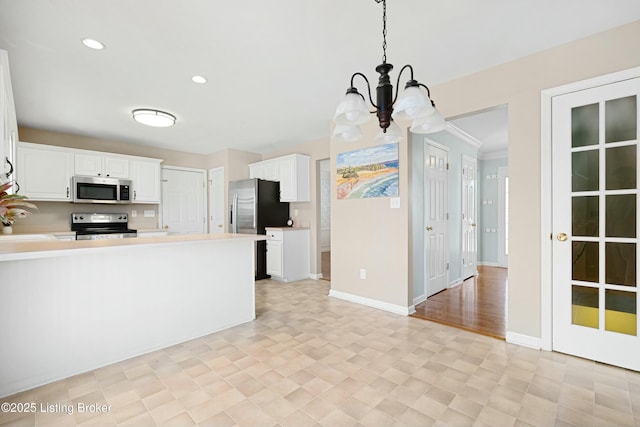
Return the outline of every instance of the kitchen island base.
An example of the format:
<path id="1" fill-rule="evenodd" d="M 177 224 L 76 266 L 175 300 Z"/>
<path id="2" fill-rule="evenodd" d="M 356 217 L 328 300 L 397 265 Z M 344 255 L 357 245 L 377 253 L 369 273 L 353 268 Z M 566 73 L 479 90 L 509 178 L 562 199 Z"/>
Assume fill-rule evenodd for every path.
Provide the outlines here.
<path id="1" fill-rule="evenodd" d="M 254 239 L 229 238 L 211 240 L 173 241 L 135 245 L 63 250 L 27 254 L 26 259 L 4 259 L 0 258 L 0 348 L 0 397 L 5 396 L 202 336 L 255 319 L 254 266 L 253 253 Z"/>

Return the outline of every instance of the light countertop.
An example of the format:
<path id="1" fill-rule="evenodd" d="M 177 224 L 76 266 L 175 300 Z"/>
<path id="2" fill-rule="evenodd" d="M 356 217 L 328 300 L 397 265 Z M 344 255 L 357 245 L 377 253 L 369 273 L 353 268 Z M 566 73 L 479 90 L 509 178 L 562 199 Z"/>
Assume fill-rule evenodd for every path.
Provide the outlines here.
<path id="1" fill-rule="evenodd" d="M 133 238 L 96 240 L 75 240 L 69 241 L 54 239 L 48 240 L 28 241 L 12 240 L 3 242 L 0 238 L 0 261 L 58 256 L 79 252 L 88 252 L 95 249 L 101 249 L 138 246 L 156 244 L 171 244 L 207 241 L 222 241 L 232 239 L 266 240 L 266 235 L 255 235 L 223 233 L 221 234 L 207 234 L 177 235 L 154 237 L 146 237 L 142 239 Z"/>

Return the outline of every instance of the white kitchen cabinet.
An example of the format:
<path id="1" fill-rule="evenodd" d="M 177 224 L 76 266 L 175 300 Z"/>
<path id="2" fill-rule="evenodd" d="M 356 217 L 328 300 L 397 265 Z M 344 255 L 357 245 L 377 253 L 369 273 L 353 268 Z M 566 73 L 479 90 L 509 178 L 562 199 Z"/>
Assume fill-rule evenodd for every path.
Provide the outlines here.
<path id="1" fill-rule="evenodd" d="M 256 178 L 280 182 L 280 200 L 283 202 L 301 202 L 310 200 L 309 177 L 309 170 L 310 156 L 302 154 L 293 154 L 253 163 L 249 165 L 250 178 Z"/>
<path id="2" fill-rule="evenodd" d="M 130 161 L 130 177 L 132 181 L 132 203 L 160 203 L 161 195 L 161 182 L 160 184 L 161 174 L 160 159 L 155 159 L 141 160 L 138 159 Z"/>
<path id="3" fill-rule="evenodd" d="M 10 75 L 8 56 L 6 51 L 0 49 L 0 183 L 16 178 L 13 176 L 7 177 L 7 175 L 16 163 L 15 153 L 17 140 L 18 130 L 13 96 Z"/>
<path id="4" fill-rule="evenodd" d="M 17 181 L 20 186 L 20 193 L 32 200 L 57 201 L 72 201 L 71 181 L 74 171 L 74 155 L 70 149 L 59 147 L 18 142 L 18 157 L 16 166 L 17 174 Z"/>
<path id="5" fill-rule="evenodd" d="M 310 278 L 309 232 L 308 228 L 274 228 L 266 227 L 267 243 L 267 273 L 272 279 L 287 282 L 291 282 Z"/>
<path id="6" fill-rule="evenodd" d="M 129 159 L 123 156 L 107 155 L 103 155 L 98 153 L 84 152 L 75 154 L 74 163 L 74 170 L 75 175 L 93 176 L 98 177 L 129 178 L 130 174 L 130 163 Z"/>

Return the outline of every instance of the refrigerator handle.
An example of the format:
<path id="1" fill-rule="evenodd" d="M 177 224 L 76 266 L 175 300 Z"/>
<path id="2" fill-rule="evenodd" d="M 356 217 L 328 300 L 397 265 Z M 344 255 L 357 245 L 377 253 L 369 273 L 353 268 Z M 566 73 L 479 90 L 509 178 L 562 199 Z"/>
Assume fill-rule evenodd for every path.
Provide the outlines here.
<path id="1" fill-rule="evenodd" d="M 237 213 L 237 194 L 234 194 L 232 198 L 232 202 L 230 216 L 230 220 L 232 227 L 232 233 L 237 233 L 237 219 L 236 217 L 234 221 L 234 213 L 238 214 Z"/>

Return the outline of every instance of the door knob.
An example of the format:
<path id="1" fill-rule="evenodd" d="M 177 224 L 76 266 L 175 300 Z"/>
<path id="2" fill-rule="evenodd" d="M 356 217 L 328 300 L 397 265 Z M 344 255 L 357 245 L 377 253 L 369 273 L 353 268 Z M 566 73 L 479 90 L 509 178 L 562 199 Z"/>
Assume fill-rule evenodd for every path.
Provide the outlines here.
<path id="1" fill-rule="evenodd" d="M 431 226 L 427 226 L 426 229 L 428 231 L 432 231 L 433 229 L 433 227 Z"/>
<path id="2" fill-rule="evenodd" d="M 476 227 L 478 225 L 476 223 L 472 223 L 471 225 L 472 227 Z"/>
<path id="3" fill-rule="evenodd" d="M 169 227 L 170 226 L 166 225 L 165 224 L 164 229 L 168 229 Z"/>
<path id="4" fill-rule="evenodd" d="M 567 240 L 568 239 L 568 235 L 565 233 L 560 233 L 557 235 L 557 239 L 562 242 Z"/>

